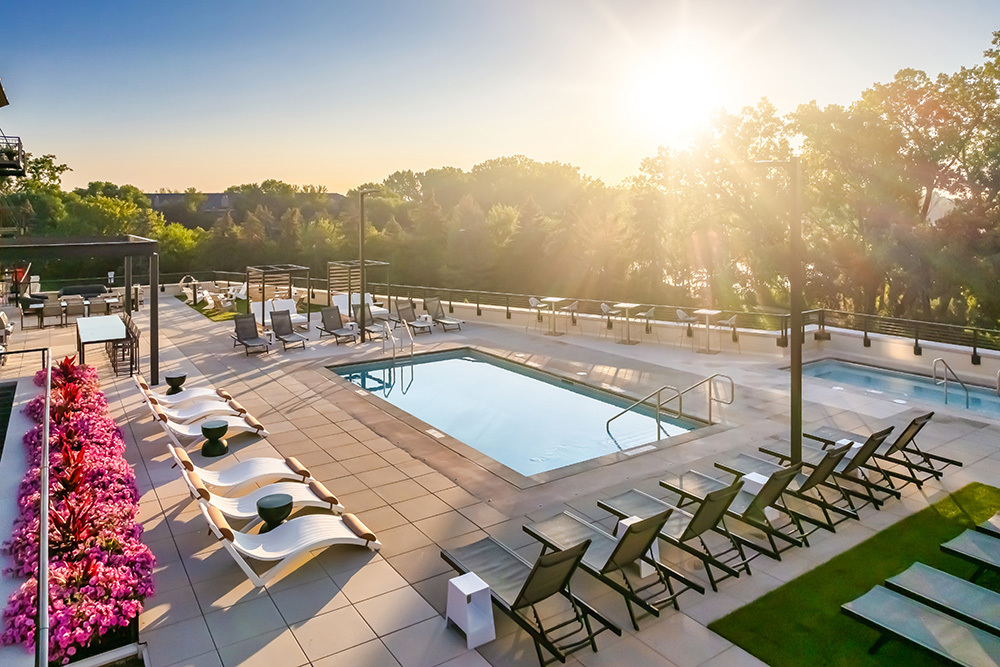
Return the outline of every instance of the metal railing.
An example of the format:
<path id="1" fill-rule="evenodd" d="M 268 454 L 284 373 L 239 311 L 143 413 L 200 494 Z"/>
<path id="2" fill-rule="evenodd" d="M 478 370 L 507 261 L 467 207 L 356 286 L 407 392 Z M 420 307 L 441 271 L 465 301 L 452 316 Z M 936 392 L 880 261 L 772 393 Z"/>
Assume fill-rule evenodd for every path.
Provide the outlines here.
<path id="1" fill-rule="evenodd" d="M 676 395 L 671 397 L 670 401 L 674 397 L 678 398 L 679 405 L 677 415 L 681 416 L 683 412 L 682 404 L 683 400 L 681 392 L 677 388 L 670 385 L 665 385 L 631 404 L 606 421 L 606 430 L 609 436 L 614 440 L 610 428 L 613 421 L 626 414 L 633 411 L 639 406 L 646 403 L 651 397 L 656 396 L 656 400 L 654 404 L 655 411 L 656 427 L 655 439 L 659 440 L 662 432 L 661 419 L 661 412 L 663 408 L 663 402 L 660 397 L 663 391 L 670 390 Z M 615 441 L 617 446 L 621 449 L 616 440 Z"/>
<path id="2" fill-rule="evenodd" d="M 734 382 L 730 376 L 720 373 L 716 373 L 701 380 L 680 391 L 680 397 L 703 385 L 707 385 L 707 392 L 708 402 L 707 406 L 708 420 L 709 425 L 714 424 L 712 405 L 716 403 L 731 405 L 735 397 L 735 386 Z M 729 399 L 725 400 L 714 397 L 714 381 L 718 378 L 723 378 L 729 381 Z M 682 408 L 680 409 L 681 417 L 688 416 L 683 414 Z"/>
<path id="3" fill-rule="evenodd" d="M 943 385 L 944 389 L 944 402 L 948 405 L 948 374 L 950 373 L 954 380 L 960 384 L 965 391 L 966 401 L 965 407 L 968 409 L 970 404 L 970 392 L 966 385 L 957 375 L 943 358 L 937 358 L 933 361 L 932 368 L 932 375 L 935 385 Z M 938 379 L 938 371 L 939 365 L 943 365 L 944 369 L 941 376 L 941 380 Z"/>

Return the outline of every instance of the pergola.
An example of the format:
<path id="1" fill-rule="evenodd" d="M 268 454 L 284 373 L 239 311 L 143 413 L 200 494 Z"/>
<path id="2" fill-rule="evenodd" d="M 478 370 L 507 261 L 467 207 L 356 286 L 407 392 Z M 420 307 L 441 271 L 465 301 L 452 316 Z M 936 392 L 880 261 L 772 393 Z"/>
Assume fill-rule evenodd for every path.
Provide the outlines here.
<path id="1" fill-rule="evenodd" d="M 149 257 L 150 303 L 150 379 L 153 385 L 159 384 L 159 333 L 158 310 L 159 280 L 158 241 L 143 237 L 130 235 L 115 237 L 16 237 L 4 240 L 0 247 L 0 263 L 45 260 L 95 258 L 123 258 L 125 269 L 125 312 L 131 312 L 133 294 L 132 261 L 134 257 Z"/>
<path id="2" fill-rule="evenodd" d="M 251 295 L 255 287 L 259 286 L 261 301 L 267 300 L 268 288 L 277 295 L 283 290 L 289 299 L 293 298 L 293 289 L 292 279 L 294 275 L 300 275 L 305 277 L 307 296 L 307 322 L 311 321 L 311 308 L 310 269 L 305 266 L 290 264 L 275 264 L 271 265 L 247 266 L 246 271 L 246 277 L 248 301 L 254 301 Z"/>

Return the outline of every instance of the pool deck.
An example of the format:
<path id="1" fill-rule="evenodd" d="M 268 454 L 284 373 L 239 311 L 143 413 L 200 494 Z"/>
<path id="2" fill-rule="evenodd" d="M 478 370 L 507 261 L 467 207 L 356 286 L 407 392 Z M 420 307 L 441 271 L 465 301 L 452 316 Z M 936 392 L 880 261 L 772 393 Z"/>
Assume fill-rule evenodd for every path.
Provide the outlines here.
<path id="1" fill-rule="evenodd" d="M 438 553 L 492 534 L 533 561 L 539 548 L 520 526 L 569 508 L 610 528 L 613 519 L 596 507 L 597 499 L 635 487 L 668 498 L 656 483 L 667 473 L 713 469 L 712 462 L 731 452 L 748 451 L 788 432 L 788 376 L 782 356 L 726 352 L 711 357 L 667 344 L 620 345 L 592 336 L 571 335 L 555 338 L 520 328 L 468 322 L 460 332 L 417 337 L 417 351 L 471 346 L 570 377 L 585 371 L 589 382 L 640 396 L 668 383 L 682 388 L 714 372 L 729 375 L 736 385 L 736 402 L 713 408 L 719 423 L 633 456 L 618 454 L 572 471 L 522 480 L 498 474 L 385 409 L 385 403 L 335 376 L 325 366 L 381 357 L 381 343 L 336 346 L 330 337 L 319 342 L 313 329 L 307 349 L 248 356 L 230 340 L 231 323 L 212 323 L 176 299 L 161 300 L 161 374 L 188 373 L 188 386 L 209 385 L 227 389 L 270 430 L 269 438 L 231 437 L 231 455 L 207 462 L 194 452 L 195 464 L 218 469 L 253 456 L 295 456 L 377 534 L 384 546 L 378 554 L 352 547 L 328 548 L 263 588 L 254 588 L 212 536 L 167 455 L 167 438 L 151 418 L 130 378 L 114 378 L 107 360 L 96 348 L 89 360 L 97 365 L 115 419 L 123 429 L 138 480 L 146 542 L 157 556 L 156 589 L 139 621 L 152 665 L 318 665 L 389 665 L 416 666 L 538 665 L 531 639 L 501 614 L 495 614 L 498 639 L 471 652 L 463 636 L 443 620 L 448 579 L 455 575 Z M 941 482 L 905 490 L 901 501 L 889 501 L 882 510 L 863 509 L 861 521 L 841 524 L 836 533 L 814 532 L 811 547 L 787 551 L 780 562 L 761 557 L 752 562 L 753 575 L 722 581 L 719 592 L 682 594 L 679 611 L 665 609 L 659 617 L 640 617 L 640 632 L 632 629 L 621 596 L 578 572 L 573 590 L 621 626 L 624 636 L 600 635 L 598 652 L 580 651 L 567 660 L 570 665 L 753 665 L 761 662 L 705 628 L 713 621 L 973 480 L 1000 486 L 1000 420 L 937 406 L 935 417 L 919 436 L 921 447 L 965 461 L 965 468 L 950 468 Z M 889 423 L 903 425 L 922 408 L 804 378 L 804 425 L 831 425 L 849 429 Z M 51 345 L 56 357 L 75 354 L 75 327 L 16 330 L 11 348 Z M 10 358 L 0 380 L 35 372 L 38 361 Z M 664 558 L 704 580 L 697 563 L 664 548 Z M 705 413 L 706 396 L 693 395 L 689 405 Z M 147 332 L 148 308 L 135 317 L 140 329 Z"/>

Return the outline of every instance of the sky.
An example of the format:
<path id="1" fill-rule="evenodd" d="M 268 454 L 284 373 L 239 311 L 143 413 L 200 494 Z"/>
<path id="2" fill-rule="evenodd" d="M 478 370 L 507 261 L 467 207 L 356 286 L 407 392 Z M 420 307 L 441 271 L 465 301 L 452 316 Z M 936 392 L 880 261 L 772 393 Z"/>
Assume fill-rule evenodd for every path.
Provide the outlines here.
<path id="1" fill-rule="evenodd" d="M 733 112 L 766 96 L 784 114 L 802 103 L 849 104 L 874 83 L 888 81 L 901 68 L 917 68 L 934 75 L 978 64 L 1000 24 L 1000 3 L 995 0 L 647 0 L 386 0 L 101 2 L 0 0 L 0 79 L 11 105 L 0 109 L 0 131 L 21 137 L 30 154 L 51 154 L 71 168 L 62 181 L 67 189 L 98 180 L 137 186 L 144 191 L 196 189 L 215 193 L 229 186 L 274 179 L 341 192 L 400 170 L 420 171 L 447 166 L 466 169 L 491 158 L 520 154 L 537 160 L 569 163 L 611 185 L 637 173 L 642 159 L 656 154 L 658 145 L 680 145 L 719 108 Z"/>

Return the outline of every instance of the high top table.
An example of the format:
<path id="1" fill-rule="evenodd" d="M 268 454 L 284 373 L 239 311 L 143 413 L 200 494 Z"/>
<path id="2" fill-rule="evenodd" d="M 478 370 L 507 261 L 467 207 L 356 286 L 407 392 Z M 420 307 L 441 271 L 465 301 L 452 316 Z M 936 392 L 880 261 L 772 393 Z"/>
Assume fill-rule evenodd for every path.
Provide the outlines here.
<path id="1" fill-rule="evenodd" d="M 622 302 L 613 305 L 613 308 L 624 312 L 625 316 L 625 326 L 626 330 L 624 339 L 619 339 L 617 342 L 622 344 L 633 345 L 639 341 L 632 341 L 630 334 L 630 314 L 631 310 L 640 306 L 641 304 Z"/>
<path id="2" fill-rule="evenodd" d="M 541 302 L 549 304 L 551 308 L 550 317 L 550 329 L 545 335 L 558 336 L 563 334 L 556 330 L 555 313 L 557 304 L 565 301 L 565 298 L 559 297 L 546 297 L 541 300 Z"/>
<path id="3" fill-rule="evenodd" d="M 85 317 L 76 319 L 78 360 L 81 365 L 85 363 L 85 346 L 89 344 L 121 341 L 127 339 L 127 330 L 124 322 L 119 316 L 113 315 Z"/>
<path id="4" fill-rule="evenodd" d="M 722 311 L 711 309 L 700 309 L 693 312 L 696 315 L 703 315 L 705 318 L 705 324 L 706 338 L 705 347 L 697 350 L 695 352 L 706 354 L 716 354 L 722 350 L 712 350 L 710 342 L 710 333 L 711 329 L 710 318 L 719 315 Z"/>

